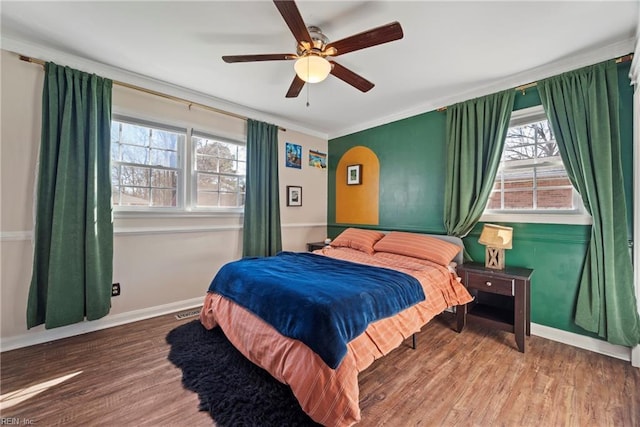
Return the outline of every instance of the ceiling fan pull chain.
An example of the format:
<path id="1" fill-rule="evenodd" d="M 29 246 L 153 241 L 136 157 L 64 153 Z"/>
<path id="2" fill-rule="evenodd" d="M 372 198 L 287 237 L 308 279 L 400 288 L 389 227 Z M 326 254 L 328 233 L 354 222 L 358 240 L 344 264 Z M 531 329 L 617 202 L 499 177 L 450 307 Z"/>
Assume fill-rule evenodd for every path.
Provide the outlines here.
<path id="1" fill-rule="evenodd" d="M 307 84 L 306 87 L 306 96 L 307 94 L 306 107 L 308 108 L 310 104 L 309 103 L 309 84 Z M 307 67 L 307 79 L 309 75 L 309 69 L 310 65 L 309 64 L 309 60 L 306 61 Z"/>

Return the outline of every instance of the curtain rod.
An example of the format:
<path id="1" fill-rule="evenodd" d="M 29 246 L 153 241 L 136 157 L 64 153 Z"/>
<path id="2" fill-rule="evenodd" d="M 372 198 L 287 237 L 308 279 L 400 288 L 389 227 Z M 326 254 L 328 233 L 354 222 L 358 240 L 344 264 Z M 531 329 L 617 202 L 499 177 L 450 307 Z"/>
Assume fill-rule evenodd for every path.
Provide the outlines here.
<path id="1" fill-rule="evenodd" d="M 515 87 L 514 90 L 516 91 L 520 91 L 524 94 L 525 90 L 537 86 L 537 82 L 533 82 L 529 83 Z M 632 60 L 634 55 L 633 54 L 629 54 L 616 58 L 615 61 L 617 64 L 631 61 Z M 446 111 L 448 107 L 441 107 L 435 110 L 439 112 Z"/>
<path id="2" fill-rule="evenodd" d="M 112 80 L 113 84 L 142 92 L 187 105 L 189 109 L 194 106 L 217 113 L 247 121 L 248 117 L 238 114 L 219 109 L 203 104 L 167 94 L 116 80 Z M 46 62 L 42 60 L 18 54 L 20 60 L 44 66 Z M 278 126 L 278 130 L 286 132 L 286 129 Z"/>

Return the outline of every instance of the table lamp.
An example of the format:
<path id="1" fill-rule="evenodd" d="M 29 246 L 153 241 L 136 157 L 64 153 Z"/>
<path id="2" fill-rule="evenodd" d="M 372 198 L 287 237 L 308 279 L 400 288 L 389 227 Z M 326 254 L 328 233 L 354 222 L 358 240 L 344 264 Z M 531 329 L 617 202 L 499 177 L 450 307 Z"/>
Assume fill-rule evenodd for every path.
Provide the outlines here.
<path id="1" fill-rule="evenodd" d="M 501 226 L 492 224 L 484 224 L 484 226 L 480 237 L 478 243 L 486 246 L 485 259 L 485 267 L 493 269 L 501 270 L 505 268 L 505 249 L 512 249 L 512 239 L 513 229 L 510 227 Z"/>

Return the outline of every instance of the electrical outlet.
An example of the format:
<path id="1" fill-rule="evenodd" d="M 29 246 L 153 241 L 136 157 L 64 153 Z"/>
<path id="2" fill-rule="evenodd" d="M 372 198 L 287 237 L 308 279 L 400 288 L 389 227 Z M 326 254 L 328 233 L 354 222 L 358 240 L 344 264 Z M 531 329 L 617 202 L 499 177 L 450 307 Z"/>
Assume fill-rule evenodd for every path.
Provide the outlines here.
<path id="1" fill-rule="evenodd" d="M 117 296 L 119 296 L 121 292 L 121 288 L 120 283 L 113 283 L 112 286 L 112 297 Z"/>

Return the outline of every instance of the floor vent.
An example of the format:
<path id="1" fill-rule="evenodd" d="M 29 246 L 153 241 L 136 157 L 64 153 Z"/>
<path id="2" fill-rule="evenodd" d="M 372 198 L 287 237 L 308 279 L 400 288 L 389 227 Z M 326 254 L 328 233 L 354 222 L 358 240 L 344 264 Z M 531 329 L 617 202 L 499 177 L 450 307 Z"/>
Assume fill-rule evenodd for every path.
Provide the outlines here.
<path id="1" fill-rule="evenodd" d="M 179 313 L 174 316 L 179 320 L 191 317 L 195 317 L 199 315 L 200 313 L 200 309 L 198 308 L 199 309 L 195 309 Z"/>

